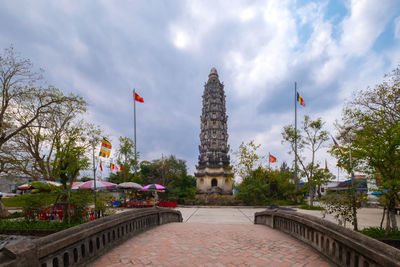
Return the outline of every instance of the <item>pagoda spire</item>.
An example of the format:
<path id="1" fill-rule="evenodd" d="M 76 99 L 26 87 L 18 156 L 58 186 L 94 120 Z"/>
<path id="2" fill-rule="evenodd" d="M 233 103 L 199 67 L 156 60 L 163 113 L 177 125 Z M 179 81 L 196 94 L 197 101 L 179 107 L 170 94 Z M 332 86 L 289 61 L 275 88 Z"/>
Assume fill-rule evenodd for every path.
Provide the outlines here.
<path id="1" fill-rule="evenodd" d="M 230 163 L 227 127 L 226 103 L 225 100 L 224 85 L 220 81 L 216 68 L 212 68 L 208 76 L 208 80 L 204 87 L 203 100 L 202 114 L 200 118 L 201 124 L 199 155 L 196 175 L 198 184 L 198 191 L 202 192 L 214 187 L 219 187 L 223 193 L 231 193 L 231 183 L 226 183 L 225 178 L 233 176 L 229 167 Z"/>

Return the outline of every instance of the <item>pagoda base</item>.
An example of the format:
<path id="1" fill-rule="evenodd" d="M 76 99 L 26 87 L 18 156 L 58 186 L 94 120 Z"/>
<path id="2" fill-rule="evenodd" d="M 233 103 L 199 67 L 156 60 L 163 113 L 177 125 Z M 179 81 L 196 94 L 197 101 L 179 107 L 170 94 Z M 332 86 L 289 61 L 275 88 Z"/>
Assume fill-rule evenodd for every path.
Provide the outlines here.
<path id="1" fill-rule="evenodd" d="M 197 172 L 195 174 L 196 177 L 197 191 L 198 194 L 211 194 L 213 193 L 227 195 L 232 195 L 233 182 L 232 180 L 233 174 L 231 171 L 225 168 L 204 168 L 202 169 L 197 169 Z"/>

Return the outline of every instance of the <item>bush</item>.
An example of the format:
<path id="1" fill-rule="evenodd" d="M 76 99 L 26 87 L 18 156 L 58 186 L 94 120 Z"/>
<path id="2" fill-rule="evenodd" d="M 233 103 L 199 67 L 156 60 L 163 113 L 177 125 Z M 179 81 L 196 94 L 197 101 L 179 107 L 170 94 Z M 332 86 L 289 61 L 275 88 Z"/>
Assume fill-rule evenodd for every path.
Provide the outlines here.
<path id="1" fill-rule="evenodd" d="M 25 206 L 27 201 L 29 202 L 33 197 L 33 199 L 38 201 L 43 205 L 48 205 L 55 202 L 56 198 L 56 194 L 50 193 L 39 193 L 35 194 L 24 194 L 24 195 L 7 198 L 2 198 L 1 200 L 6 207 L 21 207 Z"/>
<path id="2" fill-rule="evenodd" d="M 370 237 L 377 239 L 384 239 L 382 238 L 389 239 L 400 239 L 400 231 L 398 230 L 392 230 L 385 236 L 386 233 L 384 228 L 376 227 L 370 227 L 366 228 L 363 228 L 365 229 L 358 231 L 361 233 Z"/>
<path id="3" fill-rule="evenodd" d="M 305 204 L 300 206 L 299 205 L 299 209 L 310 210 L 325 210 L 325 208 L 318 206 L 311 206 L 307 204 Z"/>
<path id="4" fill-rule="evenodd" d="M 0 217 L 0 219 L 11 219 L 24 217 L 24 213 L 22 212 L 15 212 L 13 213 L 12 213 L 7 216 Z"/>
<path id="5" fill-rule="evenodd" d="M 37 221 L 18 221 L 0 220 L 0 230 L 58 230 L 56 231 L 63 230 L 77 225 L 80 223 L 69 224 L 62 222 Z"/>
<path id="6" fill-rule="evenodd" d="M 242 201 L 234 196 L 230 195 L 217 195 L 214 194 L 210 195 L 196 195 L 196 197 L 194 200 L 190 199 L 185 199 L 184 204 L 187 205 L 200 205 L 221 206 L 234 206 L 243 205 Z"/>

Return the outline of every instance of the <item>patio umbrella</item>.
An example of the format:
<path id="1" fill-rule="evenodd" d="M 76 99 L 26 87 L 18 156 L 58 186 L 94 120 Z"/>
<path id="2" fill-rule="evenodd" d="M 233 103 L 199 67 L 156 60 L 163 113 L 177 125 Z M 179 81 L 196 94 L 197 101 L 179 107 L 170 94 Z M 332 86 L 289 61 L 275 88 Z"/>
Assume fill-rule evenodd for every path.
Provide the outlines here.
<path id="1" fill-rule="evenodd" d="M 49 181 L 44 181 L 44 183 L 45 183 L 56 186 L 61 186 L 63 185 L 59 182 Z"/>
<path id="2" fill-rule="evenodd" d="M 153 190 L 163 190 L 167 188 L 163 186 L 158 184 L 150 184 L 148 185 L 147 185 L 141 189 L 142 191 Z"/>
<path id="3" fill-rule="evenodd" d="M 144 188 L 139 184 L 131 182 L 123 182 L 125 183 L 121 183 L 117 185 L 117 188 L 126 189 L 136 189 L 138 190 Z"/>
<path id="4" fill-rule="evenodd" d="M 85 182 L 73 182 L 72 185 L 71 190 L 78 190 L 80 186 L 81 185 Z"/>
<path id="5" fill-rule="evenodd" d="M 96 181 L 96 189 L 110 189 L 116 187 L 116 184 L 104 181 Z M 83 189 L 94 189 L 94 181 L 92 180 L 85 182 L 78 186 L 78 188 Z"/>
<path id="6" fill-rule="evenodd" d="M 17 189 L 20 190 L 27 190 L 31 188 L 31 185 L 27 184 L 25 184 L 18 186 Z"/>

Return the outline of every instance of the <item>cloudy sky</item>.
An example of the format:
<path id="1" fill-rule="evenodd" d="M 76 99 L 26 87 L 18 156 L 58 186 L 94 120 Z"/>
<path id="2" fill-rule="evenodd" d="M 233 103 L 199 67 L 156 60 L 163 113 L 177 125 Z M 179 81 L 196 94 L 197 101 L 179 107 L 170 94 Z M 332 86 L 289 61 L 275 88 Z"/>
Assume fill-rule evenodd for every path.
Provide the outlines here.
<path id="1" fill-rule="evenodd" d="M 384 75 L 400 63 L 400 5 L 398 0 L 242 1 L 191 0 L 185 1 L 148 0 L 136 1 L 39 1 L 0 1 L 0 50 L 12 45 L 23 57 L 30 58 L 36 66 L 44 69 L 47 83 L 82 96 L 89 102 L 88 120 L 100 125 L 110 135 L 115 148 L 119 136 L 133 137 L 133 110 L 132 91 L 134 87 L 146 102 L 137 104 L 137 146 L 142 159 L 151 160 L 172 154 L 187 161 L 190 173 L 194 172 L 197 161 L 200 129 L 201 96 L 211 68 L 215 66 L 225 86 L 228 120 L 229 143 L 234 151 L 242 141 L 254 140 L 261 145 L 261 154 L 271 153 L 278 158 L 278 163 L 284 161 L 291 162 L 293 157 L 287 154 L 288 147 L 281 144 L 282 126 L 294 123 L 294 81 L 308 106 L 298 108 L 299 117 L 309 114 L 313 118 L 321 117 L 326 123 L 326 128 L 334 134 L 333 122 L 339 118 L 344 101 L 349 98 L 354 90 L 379 83 Z M 327 158 L 330 170 L 334 169 L 335 161 L 322 150 L 317 159 L 322 162 Z"/>

